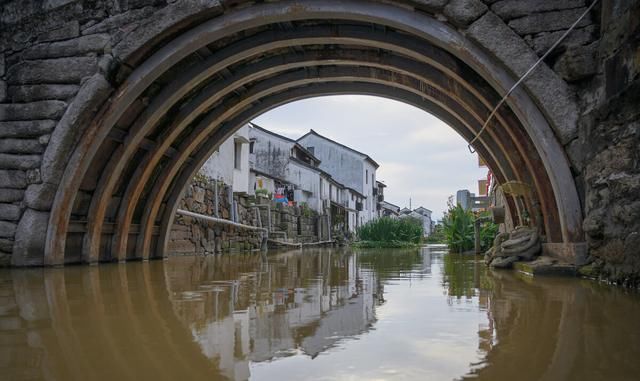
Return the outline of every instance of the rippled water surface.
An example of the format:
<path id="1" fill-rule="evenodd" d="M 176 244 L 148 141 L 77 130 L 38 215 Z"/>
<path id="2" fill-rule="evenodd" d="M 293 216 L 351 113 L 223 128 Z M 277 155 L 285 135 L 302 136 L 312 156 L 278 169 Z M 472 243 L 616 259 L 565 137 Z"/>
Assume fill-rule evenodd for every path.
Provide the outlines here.
<path id="1" fill-rule="evenodd" d="M 640 380 L 640 297 L 636 293 L 577 279 L 538 278 L 534 280 L 509 272 L 491 272 L 473 258 L 444 253 L 433 247 L 416 250 L 310 250 L 268 254 L 238 254 L 209 257 L 175 257 L 165 261 L 57 269 L 0 270 L 0 380 L 14 380 L 442 380 L 465 379 L 498 380 Z"/>

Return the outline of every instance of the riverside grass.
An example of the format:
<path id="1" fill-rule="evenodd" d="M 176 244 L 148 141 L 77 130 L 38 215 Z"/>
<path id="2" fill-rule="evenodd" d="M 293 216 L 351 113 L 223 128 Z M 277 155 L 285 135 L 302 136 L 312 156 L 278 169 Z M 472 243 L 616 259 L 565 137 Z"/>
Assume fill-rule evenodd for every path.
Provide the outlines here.
<path id="1" fill-rule="evenodd" d="M 370 248 L 397 248 L 414 247 L 418 246 L 422 243 L 423 233 L 424 233 L 421 221 L 414 218 L 404 218 L 394 219 L 387 217 L 381 217 L 381 218 L 368 222 L 357 229 L 357 233 L 359 240 L 352 246 Z"/>

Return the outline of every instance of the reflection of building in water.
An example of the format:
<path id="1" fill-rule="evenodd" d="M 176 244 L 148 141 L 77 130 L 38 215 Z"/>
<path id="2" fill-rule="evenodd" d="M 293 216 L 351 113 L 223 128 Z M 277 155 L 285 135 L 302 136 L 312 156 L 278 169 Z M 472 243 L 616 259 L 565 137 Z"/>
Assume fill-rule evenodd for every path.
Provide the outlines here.
<path id="1" fill-rule="evenodd" d="M 375 321 L 374 305 L 376 301 L 378 282 L 374 271 L 358 269 L 358 260 L 356 255 L 343 256 L 324 253 L 305 253 L 305 255 L 282 255 L 268 262 L 268 269 L 263 273 L 256 268 L 256 273 L 251 276 L 244 275 L 239 282 L 215 280 L 218 287 L 197 286 L 205 292 L 181 290 L 177 311 L 188 321 L 195 339 L 202 348 L 203 353 L 218 364 L 222 374 L 232 379 L 245 379 L 249 377 L 249 362 L 262 362 L 289 355 L 299 351 L 313 357 L 336 344 L 339 340 L 366 332 Z M 244 300 L 241 295 L 252 292 L 255 297 Z"/>

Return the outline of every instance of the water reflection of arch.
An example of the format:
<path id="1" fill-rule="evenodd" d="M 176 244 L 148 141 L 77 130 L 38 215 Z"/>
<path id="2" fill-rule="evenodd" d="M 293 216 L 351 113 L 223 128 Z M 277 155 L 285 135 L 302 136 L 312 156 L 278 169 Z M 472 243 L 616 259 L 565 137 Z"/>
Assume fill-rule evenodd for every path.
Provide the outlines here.
<path id="1" fill-rule="evenodd" d="M 535 280 L 520 277 L 509 272 L 493 272 L 489 278 L 492 288 L 489 292 L 489 326 L 479 331 L 481 351 L 486 353 L 486 359 L 468 374 L 468 378 L 476 380 L 542 380 L 632 380 L 640 371 L 637 355 L 640 351 L 640 329 L 637 323 L 640 313 L 640 305 L 637 294 L 587 281 L 582 282 L 571 279 L 556 279 L 552 278 Z"/>
<path id="2" fill-rule="evenodd" d="M 212 380 L 224 379 L 218 372 L 217 365 L 204 356 L 188 331 L 180 330 L 181 325 L 173 313 L 170 298 L 164 286 L 163 272 L 157 270 L 164 265 L 158 262 L 119 266 L 10 271 L 0 273 L 4 293 L 14 292 L 4 300 L 5 307 L 11 298 L 15 307 L 10 309 L 10 317 L 16 323 L 8 330 L 6 326 L 0 333 L 3 342 L 15 342 L 10 348 L 3 346 L 9 367 L 0 371 L 8 379 L 90 380 L 173 380 L 177 379 Z"/>

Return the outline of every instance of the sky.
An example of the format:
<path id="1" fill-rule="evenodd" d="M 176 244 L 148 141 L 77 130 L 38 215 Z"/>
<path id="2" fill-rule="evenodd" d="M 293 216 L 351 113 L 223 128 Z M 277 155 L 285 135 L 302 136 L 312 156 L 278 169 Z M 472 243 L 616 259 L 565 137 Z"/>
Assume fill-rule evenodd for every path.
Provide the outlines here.
<path id="1" fill-rule="evenodd" d="M 486 178 L 487 169 L 478 167 L 477 155 L 469 152 L 465 140 L 446 124 L 430 114 L 412 106 L 394 100 L 362 95 L 339 95 L 313 98 L 294 102 L 278 107 L 253 120 L 259 126 L 293 139 L 299 138 L 311 129 L 368 155 L 380 165 L 376 174 L 376 179 L 385 183 L 385 200 L 401 207 L 409 207 L 409 198 L 413 209 L 422 206 L 433 211 L 433 218 L 440 220 L 446 208 L 448 197 L 460 189 L 468 189 L 473 193 L 477 193 L 477 179 Z"/>

